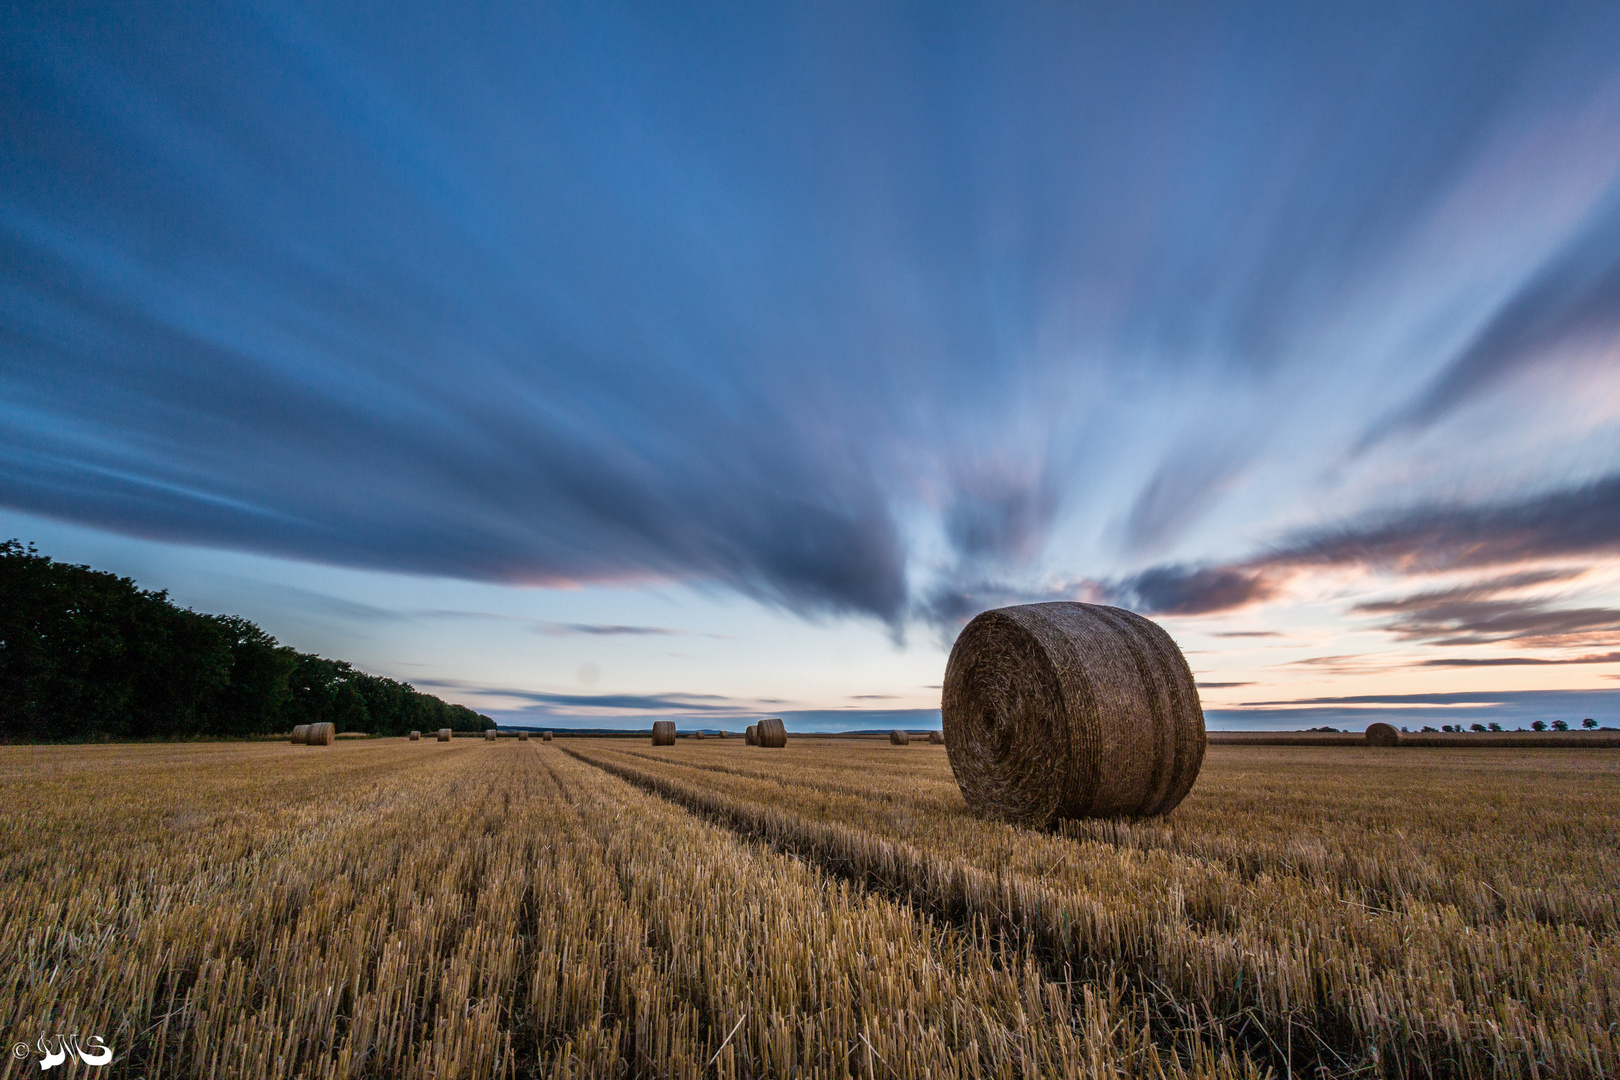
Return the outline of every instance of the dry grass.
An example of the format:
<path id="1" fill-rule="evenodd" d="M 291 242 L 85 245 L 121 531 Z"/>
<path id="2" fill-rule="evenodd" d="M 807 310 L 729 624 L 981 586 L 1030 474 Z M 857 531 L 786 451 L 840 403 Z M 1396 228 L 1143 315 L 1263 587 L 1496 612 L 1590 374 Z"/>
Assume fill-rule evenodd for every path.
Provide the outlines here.
<path id="1" fill-rule="evenodd" d="M 319 756 L 277 743 L 0 748 L 0 1020 L 16 1042 L 55 1030 L 102 1034 L 122 1075 L 282 1077 L 1236 1076 L 1240 1075 L 1599 1076 L 1616 1074 L 1620 983 L 1619 751 L 1467 751 L 1385 754 L 1354 748 L 1212 747 L 1199 784 L 1173 816 L 1149 823 L 1080 822 L 1054 832 L 1025 831 L 968 814 L 939 747 L 894 755 L 883 742 L 795 740 L 769 757 L 739 756 L 714 739 L 670 757 L 621 740 L 458 742 L 423 758 L 401 740 L 343 741 Z M 35 1061 L 6 1058 L 0 1076 L 36 1075 Z"/>

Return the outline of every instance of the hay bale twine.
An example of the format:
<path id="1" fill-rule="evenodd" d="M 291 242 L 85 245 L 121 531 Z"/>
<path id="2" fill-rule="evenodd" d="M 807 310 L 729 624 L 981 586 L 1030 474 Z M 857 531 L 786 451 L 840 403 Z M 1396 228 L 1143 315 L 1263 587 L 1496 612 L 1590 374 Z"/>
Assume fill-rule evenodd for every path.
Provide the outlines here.
<path id="1" fill-rule="evenodd" d="M 1204 719 L 1191 672 L 1177 645 L 1161 627 L 1140 615 L 1117 608 L 1069 601 L 1008 607 L 981 613 L 963 629 L 950 654 L 942 691 L 943 731 L 951 766 L 968 805 L 984 813 L 1016 824 L 1045 825 L 1057 818 L 1163 815 L 1180 803 L 1197 777 L 1206 746 Z"/>
<path id="2" fill-rule="evenodd" d="M 292 732 L 291 739 L 291 743 L 297 745 L 306 743 L 309 731 L 311 725 L 305 724 L 295 726 Z"/>
<path id="3" fill-rule="evenodd" d="M 486 729 L 484 733 L 485 741 L 492 742 L 497 740 L 498 736 L 496 729 Z"/>
<path id="4" fill-rule="evenodd" d="M 900 730 L 892 730 L 889 735 L 889 741 L 891 745 L 900 746 L 904 746 L 909 745 L 909 736 L 907 732 Z"/>
<path id="5" fill-rule="evenodd" d="M 442 742 L 449 742 L 451 739 L 451 729 L 447 728 L 438 729 L 437 736 L 437 741 Z"/>
<path id="6" fill-rule="evenodd" d="M 1398 746 L 1401 741 L 1401 732 L 1391 724 L 1381 722 L 1377 722 L 1368 726 L 1365 732 L 1365 738 L 1368 745 L 1383 747 L 1391 747 Z"/>
<path id="7" fill-rule="evenodd" d="M 942 732 L 938 731 L 931 731 L 928 735 L 928 743 L 932 745 L 943 745 L 945 740 Z"/>
<path id="8" fill-rule="evenodd" d="M 419 741 L 421 738 L 421 731 L 411 731 L 408 737 L 410 741 Z"/>
<path id="9" fill-rule="evenodd" d="M 519 741 L 528 741 L 530 736 L 529 731 L 520 731 L 518 734 Z"/>
<path id="10" fill-rule="evenodd" d="M 654 721 L 652 735 L 652 746 L 674 746 L 676 739 L 676 727 L 674 721 Z"/>
<path id="11" fill-rule="evenodd" d="M 757 725 L 757 737 L 759 746 L 769 748 L 782 748 L 786 746 L 787 736 L 783 722 L 780 718 L 768 718 L 760 721 Z"/>
<path id="12" fill-rule="evenodd" d="M 542 741 L 549 742 L 553 741 L 553 734 L 551 731 L 547 731 L 542 734 Z"/>
<path id="13" fill-rule="evenodd" d="M 324 722 L 310 725 L 304 742 L 309 745 L 332 745 L 336 738 L 335 725 L 331 722 Z"/>
<path id="14" fill-rule="evenodd" d="M 758 738 L 757 725 L 748 725 L 745 730 L 745 744 L 751 746 L 758 746 Z"/>

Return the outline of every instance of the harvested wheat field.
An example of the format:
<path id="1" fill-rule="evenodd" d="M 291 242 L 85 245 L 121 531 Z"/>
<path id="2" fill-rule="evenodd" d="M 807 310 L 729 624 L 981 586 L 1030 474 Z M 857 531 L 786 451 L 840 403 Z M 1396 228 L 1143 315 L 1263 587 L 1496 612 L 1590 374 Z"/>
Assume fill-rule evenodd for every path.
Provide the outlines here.
<path id="1" fill-rule="evenodd" d="M 0 960 L 7 979 L 0 1017 L 14 1041 L 57 1030 L 99 1034 L 114 1050 L 116 1075 L 282 1077 L 704 1077 L 1613 1076 L 1620 1067 L 1620 915 L 1612 887 L 1620 878 L 1620 751 L 1421 750 L 1396 755 L 1355 747 L 1210 747 L 1193 791 L 1168 819 L 1021 829 L 968 814 L 942 748 L 795 736 L 779 753 L 745 753 L 719 739 L 655 752 L 642 740 L 461 741 L 425 757 L 403 740 L 341 741 L 317 755 L 284 743 L 0 748 Z M 4 1076 L 35 1075 L 35 1059 L 6 1057 Z"/>

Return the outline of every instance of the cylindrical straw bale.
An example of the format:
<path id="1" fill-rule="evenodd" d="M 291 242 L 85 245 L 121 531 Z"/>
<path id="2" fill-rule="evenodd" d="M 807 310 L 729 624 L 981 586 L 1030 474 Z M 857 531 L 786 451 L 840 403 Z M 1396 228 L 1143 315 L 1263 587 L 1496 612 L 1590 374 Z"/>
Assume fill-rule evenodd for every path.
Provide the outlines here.
<path id="1" fill-rule="evenodd" d="M 308 745 L 332 745 L 335 740 L 335 725 L 329 721 L 310 725 L 305 740 Z"/>
<path id="2" fill-rule="evenodd" d="M 890 745 L 901 746 L 909 745 L 909 734 L 902 730 L 892 730 L 889 735 Z"/>
<path id="3" fill-rule="evenodd" d="M 553 732 L 547 731 L 542 734 L 542 741 L 548 742 L 553 741 Z"/>
<path id="4" fill-rule="evenodd" d="M 757 725 L 748 725 L 745 730 L 745 744 L 751 746 L 758 746 L 758 734 Z"/>
<path id="5" fill-rule="evenodd" d="M 674 746 L 676 739 L 676 727 L 674 721 L 655 721 L 653 725 L 652 738 L 652 746 Z"/>
<path id="6" fill-rule="evenodd" d="M 421 731 L 411 731 L 409 734 L 409 741 L 419 741 L 421 738 Z"/>
<path id="7" fill-rule="evenodd" d="M 520 731 L 518 734 L 519 741 L 528 741 L 530 736 L 529 731 Z"/>
<path id="8" fill-rule="evenodd" d="M 769 748 L 782 748 L 786 746 L 787 736 L 783 722 L 780 718 L 769 718 L 760 720 L 757 726 L 758 746 Z"/>
<path id="9" fill-rule="evenodd" d="M 447 728 L 438 729 L 437 736 L 437 741 L 442 742 L 450 742 L 452 733 L 451 729 Z"/>
<path id="10" fill-rule="evenodd" d="M 291 740 L 291 744 L 306 744 L 309 731 L 311 725 L 304 724 L 295 726 L 292 733 Z"/>
<path id="11" fill-rule="evenodd" d="M 485 740 L 491 742 L 496 741 L 498 737 L 498 733 L 496 729 L 486 729 L 484 733 Z"/>
<path id="12" fill-rule="evenodd" d="M 981 612 L 959 634 L 948 661 L 942 692 L 943 732 L 952 769 L 970 807 L 1019 825 L 1043 825 L 1059 819 L 1166 814 L 1182 801 L 1197 777 L 1206 746 L 1204 718 L 1191 671 L 1176 644 L 1160 626 L 1141 616 L 1116 607 L 1057 601 Z"/>
<path id="13" fill-rule="evenodd" d="M 700 731 L 695 731 L 691 737 L 695 740 L 702 740 L 706 738 L 705 732 Z"/>
<path id="14" fill-rule="evenodd" d="M 1381 722 L 1377 722 L 1366 727 L 1365 738 L 1368 745 L 1383 747 L 1391 747 L 1398 746 L 1401 741 L 1401 732 L 1391 724 Z"/>
<path id="15" fill-rule="evenodd" d="M 943 745 L 945 740 L 942 732 L 938 731 L 931 731 L 928 735 L 928 743 L 932 745 Z"/>

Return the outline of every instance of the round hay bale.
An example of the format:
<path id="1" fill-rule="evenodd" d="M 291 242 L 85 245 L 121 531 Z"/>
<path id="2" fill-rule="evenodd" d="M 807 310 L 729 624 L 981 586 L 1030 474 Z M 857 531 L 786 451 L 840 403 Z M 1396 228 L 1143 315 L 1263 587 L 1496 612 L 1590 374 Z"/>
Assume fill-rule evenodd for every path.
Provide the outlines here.
<path id="1" fill-rule="evenodd" d="M 931 731 L 928 735 L 928 743 L 932 745 L 943 745 L 945 740 L 942 732 L 938 731 Z"/>
<path id="2" fill-rule="evenodd" d="M 706 735 L 701 731 L 695 731 L 691 737 L 695 740 L 702 740 L 706 738 Z"/>
<path id="3" fill-rule="evenodd" d="M 530 736 L 529 731 L 520 731 L 518 734 L 519 741 L 528 741 Z"/>
<path id="4" fill-rule="evenodd" d="M 786 746 L 787 736 L 783 722 L 780 718 L 768 718 L 760 721 L 757 726 L 758 746 L 769 748 L 782 748 Z"/>
<path id="5" fill-rule="evenodd" d="M 311 725 L 305 724 L 295 726 L 292 732 L 291 739 L 291 743 L 297 745 L 306 743 L 309 731 Z"/>
<path id="6" fill-rule="evenodd" d="M 970 807 L 1012 823 L 1040 826 L 1058 819 L 1166 814 L 1182 801 L 1198 775 L 1206 745 L 1204 720 L 1193 676 L 1179 648 L 1161 627 L 1140 615 L 1114 607 L 1068 602 L 1012 606 L 981 613 L 964 628 L 950 653 L 942 691 L 943 732 L 952 769 Z"/>
<path id="7" fill-rule="evenodd" d="M 900 730 L 892 730 L 889 735 L 889 741 L 891 745 L 900 746 L 904 746 L 909 745 L 910 740 L 907 732 Z"/>
<path id="8" fill-rule="evenodd" d="M 1377 722 L 1366 727 L 1365 738 L 1368 745 L 1383 747 L 1391 747 L 1398 746 L 1401 741 L 1401 734 L 1397 728 L 1390 724 L 1381 722 Z"/>
<path id="9" fill-rule="evenodd" d="M 547 731 L 542 734 L 542 741 L 549 742 L 553 741 L 553 734 L 551 731 Z"/>
<path id="10" fill-rule="evenodd" d="M 437 735 L 437 741 L 442 742 L 450 742 L 452 733 L 450 728 L 443 728 L 438 730 Z"/>
<path id="11" fill-rule="evenodd" d="M 335 725 L 329 721 L 310 725 L 304 742 L 309 745 L 332 745 L 336 738 Z"/>
<path id="12" fill-rule="evenodd" d="M 419 741 L 421 738 L 421 731 L 411 731 L 408 737 L 410 741 Z"/>
<path id="13" fill-rule="evenodd" d="M 496 741 L 498 737 L 498 732 L 494 729 L 486 729 L 484 733 L 485 740 L 491 742 Z"/>
<path id="14" fill-rule="evenodd" d="M 751 746 L 758 746 L 758 736 L 757 725 L 748 725 L 745 730 L 745 744 Z"/>
<path id="15" fill-rule="evenodd" d="M 676 739 L 676 727 L 674 721 L 654 721 L 652 735 L 652 746 L 674 746 Z"/>

